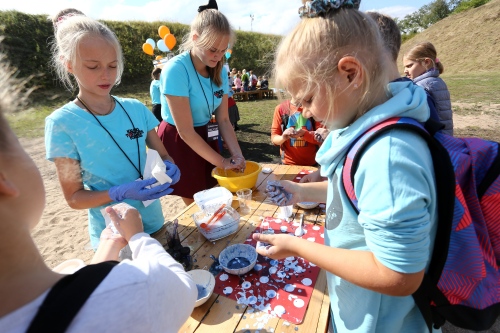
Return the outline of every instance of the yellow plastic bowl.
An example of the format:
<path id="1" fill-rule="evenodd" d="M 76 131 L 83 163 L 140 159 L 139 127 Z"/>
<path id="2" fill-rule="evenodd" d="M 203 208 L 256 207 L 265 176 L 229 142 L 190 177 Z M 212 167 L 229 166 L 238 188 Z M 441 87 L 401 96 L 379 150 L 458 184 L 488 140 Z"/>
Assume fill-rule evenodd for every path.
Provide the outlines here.
<path id="1" fill-rule="evenodd" d="M 240 189 L 247 188 L 253 188 L 257 182 L 258 176 L 261 171 L 262 167 L 258 163 L 250 161 L 246 161 L 246 167 L 243 173 L 230 170 L 224 170 L 218 167 L 214 168 L 212 171 L 212 177 L 216 178 L 220 186 L 224 187 L 230 191 L 235 192 Z"/>

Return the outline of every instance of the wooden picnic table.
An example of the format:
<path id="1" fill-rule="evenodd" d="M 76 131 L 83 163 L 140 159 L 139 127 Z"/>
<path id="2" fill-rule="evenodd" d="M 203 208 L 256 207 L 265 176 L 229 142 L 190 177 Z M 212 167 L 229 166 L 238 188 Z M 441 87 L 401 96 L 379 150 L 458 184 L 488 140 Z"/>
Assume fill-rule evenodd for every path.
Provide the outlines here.
<path id="1" fill-rule="evenodd" d="M 244 101 L 248 101 L 250 97 L 251 96 L 256 97 L 254 98 L 259 100 L 265 98 L 263 97 L 273 98 L 274 96 L 274 91 L 271 89 L 258 89 L 254 90 L 246 91 L 235 92 L 232 97 L 236 100 Z"/>
<path id="2" fill-rule="evenodd" d="M 325 273 L 322 269 L 317 279 L 304 319 L 301 324 L 294 324 L 280 318 L 271 316 L 243 304 L 239 304 L 234 300 L 214 293 L 206 303 L 194 309 L 190 317 L 178 332 L 195 333 L 211 332 L 215 333 L 238 332 L 305 332 L 309 333 L 318 332 L 324 333 L 327 329 L 329 309 L 329 299 Z M 183 245 L 190 247 L 194 262 L 194 269 L 207 269 L 215 262 L 209 257 L 212 255 L 218 258 L 220 252 L 229 245 L 239 243 L 244 243 L 260 223 L 263 217 L 278 217 L 279 211 L 278 207 L 267 200 L 265 189 L 268 180 L 293 180 L 301 170 L 316 170 L 314 167 L 293 166 L 272 164 L 262 164 L 263 168 L 270 168 L 274 171 L 269 174 L 260 173 L 256 185 L 253 189 L 252 200 L 250 204 L 251 210 L 248 214 L 241 216 L 238 232 L 217 241 L 208 241 L 196 228 L 192 215 L 199 210 L 195 203 L 191 204 L 178 215 L 180 237 Z M 304 210 L 294 205 L 295 218 L 299 219 L 304 213 L 304 223 L 317 223 L 324 225 L 325 218 L 323 209 L 319 207 L 311 210 Z M 232 207 L 239 211 L 239 204 L 236 196 L 233 196 Z M 263 317 L 267 318 L 264 322 Z"/>

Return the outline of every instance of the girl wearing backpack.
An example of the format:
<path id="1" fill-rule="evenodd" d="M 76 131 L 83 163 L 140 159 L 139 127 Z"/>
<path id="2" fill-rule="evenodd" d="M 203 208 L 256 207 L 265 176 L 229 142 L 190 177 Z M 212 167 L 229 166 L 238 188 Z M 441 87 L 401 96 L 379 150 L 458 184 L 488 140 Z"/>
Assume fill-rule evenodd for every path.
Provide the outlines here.
<path id="1" fill-rule="evenodd" d="M 375 22 L 358 10 L 360 0 L 312 0 L 299 9 L 302 19 L 298 25 L 282 42 L 277 51 L 275 67 L 275 79 L 302 104 L 304 114 L 322 122 L 331 131 L 318 151 L 316 158 L 321 167 L 321 174 L 329 181 L 312 183 L 297 183 L 282 180 L 278 185 L 268 187 L 268 194 L 275 202 L 285 205 L 306 201 L 326 202 L 325 246 L 286 234 L 254 234 L 254 239 L 272 245 L 257 248 L 260 254 L 275 259 L 291 256 L 302 257 L 326 270 L 332 317 L 331 325 L 335 332 L 427 332 L 427 326 L 411 295 L 420 285 L 429 262 L 435 238 L 437 214 L 435 183 L 432 158 L 425 140 L 415 133 L 401 130 L 388 130 L 368 147 L 362 156 L 356 172 L 354 182 L 360 213 L 353 209 L 342 185 L 342 172 L 347 152 L 355 140 L 367 130 L 385 119 L 404 116 L 423 122 L 430 118 L 425 91 L 409 81 L 389 82 L 397 78 L 398 74 L 390 70 L 389 60 L 384 55 L 384 47 Z"/>

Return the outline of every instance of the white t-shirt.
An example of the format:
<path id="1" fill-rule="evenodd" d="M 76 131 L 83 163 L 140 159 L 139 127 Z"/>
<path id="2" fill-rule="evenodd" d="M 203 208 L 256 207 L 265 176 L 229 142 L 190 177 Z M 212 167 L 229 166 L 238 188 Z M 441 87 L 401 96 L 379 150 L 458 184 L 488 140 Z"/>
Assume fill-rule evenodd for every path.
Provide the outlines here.
<path id="1" fill-rule="evenodd" d="M 67 332 L 97 333 L 104 332 L 155 332 L 177 332 L 191 314 L 197 297 L 197 288 L 191 277 L 163 248 L 160 243 L 145 233 L 140 233 L 132 237 L 129 244 L 133 254 L 133 261 L 125 260 L 118 264 L 101 283 L 89 298 L 68 328 Z M 24 333 L 47 295 L 48 290 L 38 298 L 0 319 L 0 333 Z"/>

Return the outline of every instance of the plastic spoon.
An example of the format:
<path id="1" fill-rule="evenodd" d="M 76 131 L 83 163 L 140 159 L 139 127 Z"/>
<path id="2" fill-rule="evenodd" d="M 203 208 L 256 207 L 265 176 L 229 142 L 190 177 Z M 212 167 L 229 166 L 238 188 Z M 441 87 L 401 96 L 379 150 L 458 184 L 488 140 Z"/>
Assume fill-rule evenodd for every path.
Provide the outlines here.
<path id="1" fill-rule="evenodd" d="M 295 236 L 300 237 L 304 234 L 303 224 L 304 220 L 304 214 L 302 214 L 300 223 L 299 227 L 295 230 Z"/>

